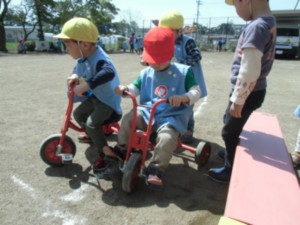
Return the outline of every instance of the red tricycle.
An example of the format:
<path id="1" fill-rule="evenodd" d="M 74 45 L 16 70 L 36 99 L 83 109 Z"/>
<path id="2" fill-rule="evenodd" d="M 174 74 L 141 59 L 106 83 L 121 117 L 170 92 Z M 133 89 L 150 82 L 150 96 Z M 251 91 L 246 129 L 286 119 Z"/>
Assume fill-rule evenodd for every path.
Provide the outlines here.
<path id="1" fill-rule="evenodd" d="M 169 100 L 165 99 L 158 100 L 152 107 L 138 104 L 136 98 L 132 93 L 128 92 L 124 92 L 124 94 L 130 97 L 132 101 L 133 105 L 133 118 L 130 136 L 127 148 L 126 155 L 124 162 L 120 169 L 123 173 L 122 182 L 122 189 L 126 192 L 130 192 L 134 189 L 138 182 L 138 177 L 145 177 L 145 163 L 148 150 L 154 149 L 155 143 L 151 142 L 151 129 L 155 111 L 159 104 L 165 103 Z M 187 150 L 195 154 L 195 160 L 199 167 L 200 167 L 206 164 L 210 156 L 211 152 L 211 147 L 210 143 L 205 142 L 201 141 L 196 148 L 186 145 L 182 143 L 180 138 L 178 138 L 178 147 L 182 149 Z M 151 109 L 150 115 L 146 131 L 136 130 L 137 112 L 137 107 L 143 107 Z"/>
<path id="2" fill-rule="evenodd" d="M 69 128 L 79 132 L 84 132 L 85 129 L 75 124 L 72 120 L 71 116 L 73 108 L 74 90 L 74 84 L 70 84 L 68 91 L 69 97 L 68 104 L 63 123 L 60 134 L 54 134 L 47 137 L 42 143 L 40 150 L 40 156 L 43 161 L 48 165 L 56 167 L 61 166 L 72 163 L 72 161 L 76 153 L 76 146 L 74 142 L 71 137 L 67 136 L 66 134 Z M 103 123 L 103 131 L 106 136 L 110 135 L 114 132 L 118 132 L 120 128 L 118 121 L 121 119 L 121 115 L 116 114 Z"/>

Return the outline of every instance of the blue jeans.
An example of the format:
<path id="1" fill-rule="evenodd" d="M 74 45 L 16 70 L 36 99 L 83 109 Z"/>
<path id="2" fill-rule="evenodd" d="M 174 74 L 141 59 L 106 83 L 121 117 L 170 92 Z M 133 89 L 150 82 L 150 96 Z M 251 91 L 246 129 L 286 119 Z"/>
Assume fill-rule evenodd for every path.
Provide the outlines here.
<path id="1" fill-rule="evenodd" d="M 237 118 L 230 116 L 230 109 L 232 102 L 229 103 L 225 112 L 224 119 L 224 125 L 222 131 L 222 137 L 225 143 L 226 154 L 225 155 L 225 166 L 232 167 L 237 146 L 239 142 L 239 137 L 245 124 L 253 111 L 261 107 L 265 97 L 266 91 L 266 89 L 253 92 L 249 95 L 244 105 L 242 112 L 242 118 Z"/>

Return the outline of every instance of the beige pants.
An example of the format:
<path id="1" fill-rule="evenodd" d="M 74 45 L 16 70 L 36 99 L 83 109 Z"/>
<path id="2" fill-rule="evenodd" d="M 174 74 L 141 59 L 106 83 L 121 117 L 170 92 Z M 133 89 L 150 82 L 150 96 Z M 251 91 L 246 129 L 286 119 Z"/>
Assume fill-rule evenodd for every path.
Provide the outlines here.
<path id="1" fill-rule="evenodd" d="M 177 141 L 179 134 L 179 132 L 173 128 L 169 126 L 165 126 L 161 128 L 157 134 L 156 143 L 154 150 L 154 154 L 150 162 L 151 166 L 153 166 L 163 171 L 167 168 L 172 157 L 173 153 L 177 147 Z M 119 145 L 126 145 L 129 139 L 132 123 L 133 115 L 133 111 L 128 112 L 130 113 L 125 114 L 122 120 L 121 124 L 121 128 L 118 134 L 118 141 Z M 142 114 L 138 113 L 136 128 L 137 130 L 141 130 L 146 131 L 147 125 L 143 119 Z M 153 129 L 155 132 L 155 124 Z"/>

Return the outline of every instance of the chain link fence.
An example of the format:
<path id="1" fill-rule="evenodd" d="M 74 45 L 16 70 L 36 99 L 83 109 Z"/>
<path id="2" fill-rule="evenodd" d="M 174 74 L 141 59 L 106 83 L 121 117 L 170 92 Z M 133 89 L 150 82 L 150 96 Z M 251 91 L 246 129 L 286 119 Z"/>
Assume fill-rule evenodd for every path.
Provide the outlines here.
<path id="1" fill-rule="evenodd" d="M 220 43 L 222 43 L 222 51 L 230 50 L 228 51 L 234 51 L 236 46 L 237 40 L 241 32 L 247 23 L 239 17 L 199 17 L 198 21 L 199 27 L 194 25 L 198 23 L 194 18 L 185 18 L 184 31 L 187 34 L 193 37 L 198 45 L 202 51 L 220 51 Z M 140 32 L 143 36 L 150 29 L 155 26 L 155 21 L 147 20 L 143 20 L 143 26 Z"/>

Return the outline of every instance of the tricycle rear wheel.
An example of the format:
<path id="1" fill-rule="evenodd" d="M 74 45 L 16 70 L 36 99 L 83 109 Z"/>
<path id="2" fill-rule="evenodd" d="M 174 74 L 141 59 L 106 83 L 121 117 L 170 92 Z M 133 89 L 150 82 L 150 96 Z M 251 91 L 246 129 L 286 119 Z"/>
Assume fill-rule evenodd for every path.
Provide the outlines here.
<path id="1" fill-rule="evenodd" d="M 198 167 L 200 167 L 206 164 L 208 161 L 211 154 L 211 147 L 210 143 L 205 142 L 201 141 L 198 145 L 195 154 L 195 160 L 198 165 Z"/>

